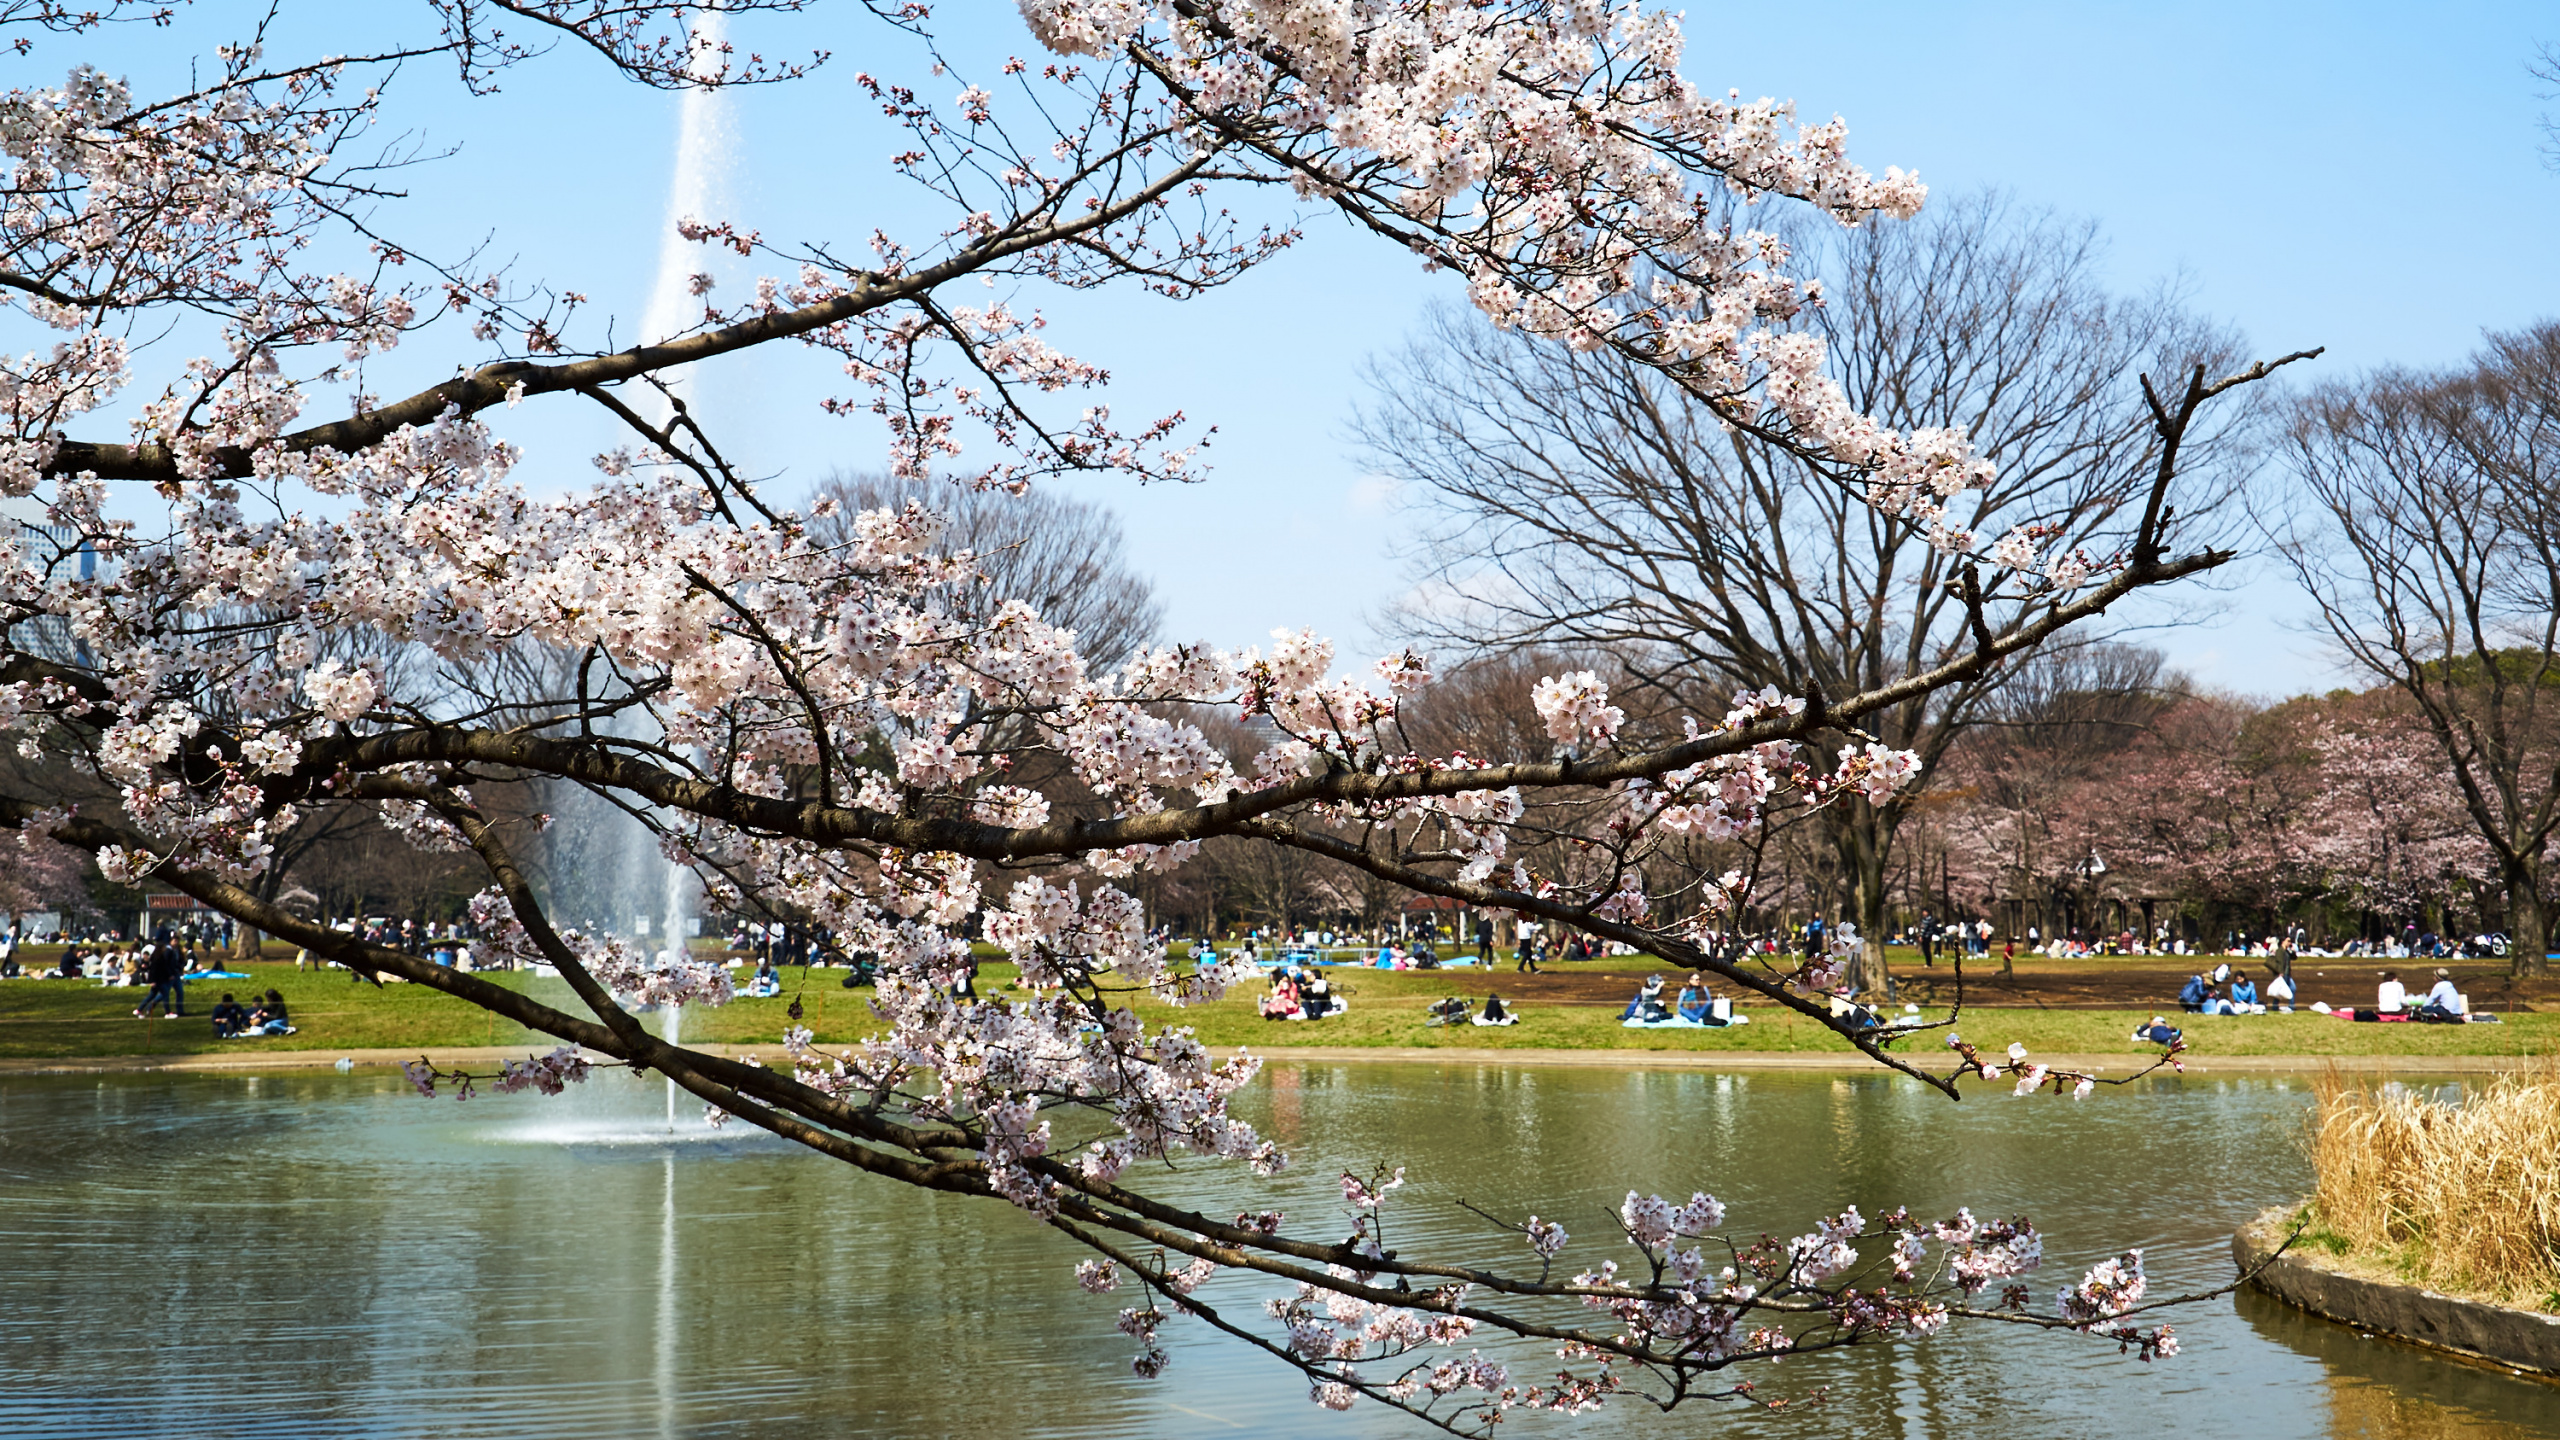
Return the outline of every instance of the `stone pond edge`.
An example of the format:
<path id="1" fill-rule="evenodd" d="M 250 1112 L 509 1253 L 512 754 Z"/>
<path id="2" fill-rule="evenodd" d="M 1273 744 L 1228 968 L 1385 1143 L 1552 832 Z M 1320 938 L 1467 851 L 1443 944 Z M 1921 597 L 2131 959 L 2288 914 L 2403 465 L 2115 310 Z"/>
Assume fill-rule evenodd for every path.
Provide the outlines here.
<path id="1" fill-rule="evenodd" d="M 1615 1069 L 1721 1071 L 1879 1072 L 1862 1054 L 1701 1050 L 1551 1049 L 1523 1047 L 1288 1046 L 1244 1046 L 1257 1057 L 1281 1063 L 1445 1063 Z M 155 1071 L 226 1072 L 328 1068 L 343 1058 L 367 1070 L 420 1058 L 421 1048 L 369 1048 L 346 1050 L 251 1050 L 155 1055 L 0 1058 L 0 1075 Z M 2345 1073 L 2444 1075 L 2490 1073 L 2527 1067 L 2536 1057 L 2521 1055 L 2419 1055 L 2395 1056 L 2251 1055 L 2191 1057 L 2185 1074 L 2311 1074 L 2333 1065 Z M 423 1053 L 441 1065 L 490 1064 L 549 1048 L 541 1043 L 494 1047 L 424 1046 Z M 2035 1057 L 2060 1068 L 2121 1075 L 2142 1068 L 2149 1060 L 2139 1054 L 2083 1055 L 2055 1054 Z M 734 1058 L 752 1054 L 769 1060 L 782 1052 L 777 1044 L 711 1044 L 694 1048 Z"/>
<path id="2" fill-rule="evenodd" d="M 2244 1273 L 2257 1269 L 2249 1283 L 2269 1295 L 2323 1318 L 2426 1348 L 2541 1376 L 2560 1378 L 2560 1317 L 2445 1295 L 2417 1286 L 2356 1277 L 2322 1265 L 2317 1257 L 2296 1251 L 2275 1254 L 2285 1239 L 2291 1208 L 2281 1207 L 2264 1213 L 2233 1234 L 2232 1258 Z"/>

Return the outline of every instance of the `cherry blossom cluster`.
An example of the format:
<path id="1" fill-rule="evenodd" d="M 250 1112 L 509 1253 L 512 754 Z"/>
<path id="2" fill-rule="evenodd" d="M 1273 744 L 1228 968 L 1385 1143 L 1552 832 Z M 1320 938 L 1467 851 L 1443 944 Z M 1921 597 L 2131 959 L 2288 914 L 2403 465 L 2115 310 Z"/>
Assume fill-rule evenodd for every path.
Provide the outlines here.
<path id="1" fill-rule="evenodd" d="M 598 1066 L 573 1046 L 560 1046 L 545 1055 L 502 1061 L 499 1073 L 493 1077 L 477 1075 L 467 1071 L 442 1069 L 425 1057 L 399 1066 L 407 1083 L 423 1098 L 435 1099 L 440 1083 L 453 1083 L 455 1099 L 467 1101 L 475 1095 L 477 1082 L 487 1078 L 493 1091 L 504 1094 L 532 1090 L 549 1097 L 563 1094 L 567 1085 L 584 1082 Z"/>
<path id="2" fill-rule="evenodd" d="M 724 1005 L 735 997 L 734 981 L 725 966 L 713 960 L 693 958 L 682 945 L 650 953 L 618 936 L 593 937 L 573 930 L 558 935 L 570 958 L 625 1003 L 648 1008 L 683 1004 Z M 467 907 L 489 950 L 527 964 L 551 962 L 555 958 L 530 937 L 504 894 L 492 888 L 475 895 Z"/>
<path id="3" fill-rule="evenodd" d="M 501 1094 L 531 1089 L 547 1096 L 561 1095 L 567 1084 L 584 1082 L 593 1067 L 574 1047 L 561 1046 L 542 1056 L 502 1062 L 501 1073 L 491 1088 Z"/>
<path id="4" fill-rule="evenodd" d="M 1811 1300 L 1847 1343 L 1866 1336 L 1932 1334 L 1946 1325 L 1950 1310 L 1933 1286 L 1949 1278 L 1968 1296 L 1994 1277 L 2019 1274 L 2041 1263 L 2041 1246 L 2026 1223 L 1982 1227 L 1966 1212 L 1937 1227 L 1916 1223 L 1900 1209 L 1885 1217 L 1882 1230 L 1894 1240 L 1885 1255 L 1890 1277 L 1874 1277 L 1860 1245 L 1871 1238 L 1870 1224 L 1854 1207 L 1820 1220 L 1806 1233 L 1781 1242 L 1766 1237 L 1747 1245 L 1719 1237 L 1725 1207 L 1703 1192 L 1678 1206 L 1660 1196 L 1629 1193 L 1619 1212 L 1620 1227 L 1643 1257 L 1644 1270 L 1630 1274 L 1613 1259 L 1573 1277 L 1587 1307 L 1608 1312 L 1625 1327 L 1618 1341 L 1654 1364 L 1670 1360 L 1712 1369 L 1739 1357 L 1774 1357 L 1797 1349 L 1808 1331 L 1788 1328 L 1788 1309 Z M 1948 1257 L 1939 1273 L 1922 1274 L 1932 1240 L 1946 1248 Z M 1547 1259 L 1549 1238 L 1532 1224 L 1531 1244 Z M 1711 1244 L 1730 1258 L 1720 1266 L 1706 1257 Z"/>
<path id="5" fill-rule="evenodd" d="M 1978 1075 L 1982 1080 L 1997 1082 L 2005 1077 L 2015 1079 L 2014 1094 L 2022 1098 L 2043 1089 L 2078 1100 L 2086 1099 L 2099 1083 L 2096 1075 L 2058 1068 L 2030 1059 L 2025 1045 L 2014 1042 L 2008 1047 L 2005 1061 L 1990 1060 L 1959 1034 L 1950 1031 L 1945 1044 L 1963 1059 L 1958 1075 Z M 2186 1045 L 2182 1037 L 2166 1045 L 2154 1066 L 2163 1065 L 2183 1074 Z"/>
<path id="6" fill-rule="evenodd" d="M 1280 1150 L 1227 1112 L 1227 1099 L 1255 1076 L 1260 1062 L 1244 1056 L 1220 1061 L 1179 1027 L 1151 1032 L 1126 1008 L 1099 1015 L 1063 993 L 1025 1002 L 965 1002 L 937 987 L 884 972 L 875 1005 L 889 1028 L 827 1066 L 802 1036 L 792 1046 L 802 1082 L 833 1093 L 884 1092 L 906 1083 L 926 1087 L 912 1103 L 917 1116 L 960 1124 L 978 1134 L 990 1182 L 999 1194 L 1036 1214 L 1054 1214 L 1060 1191 L 1026 1162 L 1050 1155 L 1054 1136 L 1045 1109 L 1075 1103 L 1108 1115 L 1115 1133 L 1087 1144 L 1072 1161 L 1087 1177 L 1113 1181 L 1132 1163 L 1182 1151 L 1245 1160 L 1259 1173 L 1274 1173 L 1287 1162 Z"/>
<path id="7" fill-rule="evenodd" d="M 2141 1249 L 2135 1248 L 2093 1266 L 2076 1285 L 2057 1291 L 2057 1313 L 2083 1331 L 2119 1341 L 2119 1351 L 2135 1350 L 2143 1361 L 2177 1356 L 2180 1348 L 2171 1324 L 2146 1327 L 2112 1322 L 2141 1304 L 2149 1288 Z"/>

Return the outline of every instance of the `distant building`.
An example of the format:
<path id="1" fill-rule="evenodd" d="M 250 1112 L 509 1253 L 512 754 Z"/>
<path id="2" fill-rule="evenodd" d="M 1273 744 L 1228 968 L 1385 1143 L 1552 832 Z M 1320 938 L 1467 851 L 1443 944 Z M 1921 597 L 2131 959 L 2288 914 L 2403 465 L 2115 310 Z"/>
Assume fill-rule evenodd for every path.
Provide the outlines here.
<path id="1" fill-rule="evenodd" d="M 5 531 L 7 548 L 0 553 L 12 567 L 31 567 L 46 575 L 60 574 L 65 566 L 82 582 L 97 578 L 100 557 L 70 527 L 46 525 L 44 506 L 34 499 L 0 497 L 0 531 Z M 85 649 L 72 638 L 67 621 L 60 616 L 42 616 L 8 626 L 9 648 L 67 664 L 86 664 Z"/>

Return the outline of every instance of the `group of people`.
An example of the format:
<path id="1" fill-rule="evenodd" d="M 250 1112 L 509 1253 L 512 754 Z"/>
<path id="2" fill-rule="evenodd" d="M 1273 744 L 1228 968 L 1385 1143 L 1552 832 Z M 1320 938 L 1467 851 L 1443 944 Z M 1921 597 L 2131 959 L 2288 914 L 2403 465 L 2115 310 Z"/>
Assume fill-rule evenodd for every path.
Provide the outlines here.
<path id="1" fill-rule="evenodd" d="M 1260 1001 L 1260 1015 L 1267 1020 L 1317 1020 L 1342 1013 L 1347 1007 L 1321 971 L 1289 966 L 1273 971 L 1270 989 Z"/>
<path id="2" fill-rule="evenodd" d="M 1408 948 L 1391 939 L 1381 945 L 1373 962 L 1374 968 L 1384 970 L 1438 969 L 1442 962 L 1429 940 L 1419 941 Z"/>
<path id="3" fill-rule="evenodd" d="M 95 961 L 83 946 L 74 945 L 66 947 L 57 957 L 52 967 L 30 966 L 21 962 L 15 946 L 0 947 L 0 979 L 78 979 L 86 977 Z"/>
<path id="4" fill-rule="evenodd" d="M 1622 1023 L 1638 1026 L 1688 1023 L 1703 1026 L 1722 1026 L 1733 1022 L 1729 1002 L 1720 1003 L 1700 973 L 1692 973 L 1670 1001 L 1663 1000 L 1664 984 L 1661 975 L 1651 975 L 1622 1012 Z"/>
<path id="5" fill-rule="evenodd" d="M 1472 1002 L 1462 997 L 1454 996 L 1431 1002 L 1426 1008 L 1426 1026 L 1468 1024 L 1479 1027 L 1501 1027 L 1516 1024 L 1518 1017 L 1503 1001 L 1499 994 L 1489 994 L 1483 1013 L 1474 1014 Z"/>
<path id="6" fill-rule="evenodd" d="M 277 990 L 270 988 L 262 996 L 252 995 L 252 1004 L 244 1008 L 231 992 L 225 992 L 211 1013 L 213 1032 L 219 1038 L 291 1035 L 296 1029 L 290 1022 L 286 1002 Z"/>
<path id="7" fill-rule="evenodd" d="M 215 972 L 217 963 L 209 953 L 199 954 L 191 940 L 182 940 L 176 931 L 165 928 L 151 942 L 82 942 L 66 945 L 49 967 L 24 963 L 15 937 L 0 937 L 0 979 L 93 979 L 112 987 L 156 983 L 155 958 L 165 949 L 176 976 Z"/>
<path id="8" fill-rule="evenodd" d="M 2268 966 L 2270 976 L 2262 992 L 2257 983 L 2225 962 L 2191 976 L 2181 989 L 2178 998 L 2182 1011 L 2210 1015 L 2254 1015 L 2268 1013 L 2271 1008 L 2283 1014 L 2292 1011 L 2296 992 L 2289 962 L 2281 956 Z"/>
<path id="9" fill-rule="evenodd" d="M 1888 935 L 1887 944 L 1911 944 L 1919 950 L 1924 966 L 1933 966 L 1938 954 L 1988 955 L 1994 928 L 1988 919 L 1940 921 L 1932 912 L 1924 910 L 1918 921 L 1903 931 Z"/>
<path id="10" fill-rule="evenodd" d="M 2429 1023 L 2466 1023 L 2474 1021 L 2495 1021 L 2495 1015 L 2473 1015 L 2467 998 L 2454 983 L 2450 971 L 2439 967 L 2433 973 L 2433 985 L 2422 995 L 2410 989 L 2396 970 L 2383 970 L 2377 986 L 2376 1005 L 2371 1009 L 2332 1008 L 2315 1001 L 2310 1008 L 2336 1019 L 2371 1022 L 2384 1021 L 2415 1021 Z"/>
<path id="11" fill-rule="evenodd" d="M 2269 977 L 2262 987 L 2225 961 L 2189 977 L 2178 997 L 2182 1011 L 2206 1015 L 2250 1015 L 2292 1012 L 2297 996 L 2290 947 L 2280 947 L 2266 965 Z M 2362 1021 L 2421 1021 L 2435 1023 L 2458 1023 L 2495 1018 L 2473 1014 L 2467 998 L 2455 984 L 2449 969 L 2435 969 L 2432 984 L 2423 994 L 2412 990 L 2395 969 L 2381 972 L 2374 1005 L 2371 1009 L 2333 1008 L 2320 1000 L 2308 1003 L 2307 1009 L 2335 1018 Z M 2154 1026 L 2165 1023 L 2154 1017 Z"/>

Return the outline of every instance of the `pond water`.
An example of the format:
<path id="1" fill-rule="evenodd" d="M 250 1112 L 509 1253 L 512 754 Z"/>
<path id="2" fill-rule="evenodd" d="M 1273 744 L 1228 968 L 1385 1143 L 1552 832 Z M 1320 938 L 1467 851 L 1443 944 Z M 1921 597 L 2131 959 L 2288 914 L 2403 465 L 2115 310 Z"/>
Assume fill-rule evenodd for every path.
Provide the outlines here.
<path id="1" fill-rule="evenodd" d="M 0 1079 L 0 1435 L 57 1436 L 623 1437 L 1097 1436 L 1362 1437 L 1429 1433 L 1382 1408 L 1324 1413 L 1275 1365 L 1193 1326 L 1167 1326 L 1173 1365 L 1158 1382 L 1130 1376 L 1113 1298 L 1082 1295 L 1066 1275 L 1078 1253 L 1004 1206 L 907 1192 L 741 1129 L 665 1128 L 658 1084 L 604 1075 L 561 1101 L 528 1096 L 423 1102 L 390 1077 L 324 1074 Z M 1294 1151 L 1297 1165 L 1258 1200 L 1332 1229 L 1339 1170 L 1391 1159 L 1412 1167 L 1391 1219 L 1396 1243 L 1508 1261 L 1508 1246 L 1453 1203 L 1562 1217 L 1591 1261 L 1621 1253 L 1595 1242 L 1625 1189 L 1715 1192 L 1739 1231 L 1793 1233 L 1838 1206 L 2031 1215 L 2050 1237 L 2040 1298 L 2114 1246 L 2147 1246 L 2157 1283 L 2204 1287 L 2228 1277 L 2228 1232 L 2308 1183 L 2296 1140 L 2309 1092 L 2298 1080 L 2194 1078 L 2155 1081 L 2080 1103 L 1981 1096 L 1959 1105 L 1889 1077 L 1392 1065 L 1275 1065 L 1242 1108 Z M 2023 1334 L 1863 1349 L 1756 1371 L 1766 1394 L 1827 1393 L 1822 1409 L 1785 1416 L 1698 1404 L 1664 1416 L 1632 1400 L 1578 1420 L 1535 1417 L 1505 1429 L 1526 1435 L 2405 1437 L 2560 1436 L 2560 1388 L 2435 1358 L 2241 1295 L 2177 1318 L 2187 1354 L 2147 1367 L 2082 1338 Z M 1157 1188 L 1204 1198 L 1237 1178 L 1186 1165 Z"/>

